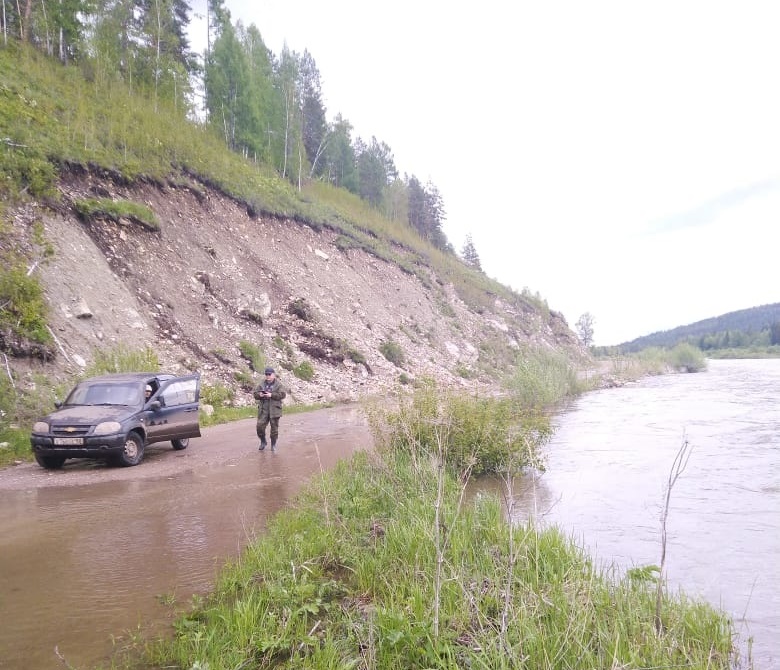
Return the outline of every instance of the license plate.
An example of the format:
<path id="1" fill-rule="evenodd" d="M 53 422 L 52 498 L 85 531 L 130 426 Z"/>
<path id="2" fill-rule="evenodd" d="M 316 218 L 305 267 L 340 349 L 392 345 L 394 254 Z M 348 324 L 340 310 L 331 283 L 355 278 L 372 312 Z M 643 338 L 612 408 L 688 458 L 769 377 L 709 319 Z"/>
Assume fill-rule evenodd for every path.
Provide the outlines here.
<path id="1" fill-rule="evenodd" d="M 53 441 L 55 446 L 83 446 L 83 438 L 79 437 L 55 437 Z"/>

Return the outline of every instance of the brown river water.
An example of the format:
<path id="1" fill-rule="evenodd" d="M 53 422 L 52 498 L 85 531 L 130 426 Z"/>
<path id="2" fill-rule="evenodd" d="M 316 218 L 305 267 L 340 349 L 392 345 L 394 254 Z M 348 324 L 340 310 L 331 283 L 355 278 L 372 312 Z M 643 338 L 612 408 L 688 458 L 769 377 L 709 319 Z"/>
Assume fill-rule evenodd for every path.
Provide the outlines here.
<path id="1" fill-rule="evenodd" d="M 70 463 L 54 474 L 29 463 L 0 472 L 0 670 L 92 669 L 137 635 L 168 631 L 178 605 L 184 608 L 193 594 L 207 594 L 221 566 L 238 556 L 244 546 L 309 478 L 371 443 L 368 427 L 357 405 L 283 417 L 279 452 L 257 452 L 253 420 L 208 429 L 182 453 L 163 447 L 149 450 L 140 467 L 117 469 L 86 461 Z M 660 563 L 660 521 L 669 469 L 684 438 L 692 446 L 688 466 L 672 490 L 667 527 L 667 578 L 669 587 L 708 601 L 732 616 L 745 654 L 751 652 L 755 670 L 780 670 L 780 397 L 780 361 L 711 361 L 707 373 L 653 377 L 630 386 L 587 394 L 558 416 L 556 434 L 546 451 L 547 471 L 528 475 L 517 483 L 513 514 L 516 519 L 560 526 L 609 570 Z"/>

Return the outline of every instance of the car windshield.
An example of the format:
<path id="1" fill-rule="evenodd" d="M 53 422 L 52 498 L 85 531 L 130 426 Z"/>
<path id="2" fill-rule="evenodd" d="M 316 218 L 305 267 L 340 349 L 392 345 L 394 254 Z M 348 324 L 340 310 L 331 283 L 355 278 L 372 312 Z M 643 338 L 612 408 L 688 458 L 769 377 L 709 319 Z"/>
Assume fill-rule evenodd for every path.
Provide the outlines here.
<path id="1" fill-rule="evenodd" d="M 142 386 L 136 383 L 116 383 L 101 382 L 97 383 L 81 383 L 73 389 L 66 400 L 64 405 L 133 405 L 140 404 L 142 400 Z"/>

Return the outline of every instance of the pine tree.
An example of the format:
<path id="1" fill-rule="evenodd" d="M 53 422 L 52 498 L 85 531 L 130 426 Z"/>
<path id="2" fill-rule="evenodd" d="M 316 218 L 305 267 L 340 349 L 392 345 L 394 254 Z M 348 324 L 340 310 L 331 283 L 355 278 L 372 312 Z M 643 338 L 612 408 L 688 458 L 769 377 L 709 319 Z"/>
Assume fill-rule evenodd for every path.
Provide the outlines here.
<path id="1" fill-rule="evenodd" d="M 466 264 L 479 270 L 482 270 L 479 256 L 473 242 L 471 234 L 467 234 L 465 240 L 461 253 L 462 258 Z"/>

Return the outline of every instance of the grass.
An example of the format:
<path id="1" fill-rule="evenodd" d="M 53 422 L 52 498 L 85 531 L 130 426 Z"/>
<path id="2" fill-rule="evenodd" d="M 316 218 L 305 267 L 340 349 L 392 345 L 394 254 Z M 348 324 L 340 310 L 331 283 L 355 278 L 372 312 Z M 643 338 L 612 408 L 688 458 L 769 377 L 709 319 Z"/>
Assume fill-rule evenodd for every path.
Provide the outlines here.
<path id="1" fill-rule="evenodd" d="M 663 592 L 663 626 L 659 635 L 654 629 L 655 583 L 597 568 L 582 549 L 555 529 L 542 532 L 530 525 L 509 526 L 499 499 L 484 495 L 466 504 L 461 480 L 431 461 L 392 450 L 370 455 L 364 452 L 310 483 L 289 508 L 272 519 L 263 535 L 219 575 L 214 593 L 176 620 L 174 638 L 140 642 L 130 652 L 136 667 L 208 668 L 212 670 L 244 668 L 561 668 L 580 669 L 646 667 L 729 668 L 732 653 L 730 621 L 707 605 Z"/>

